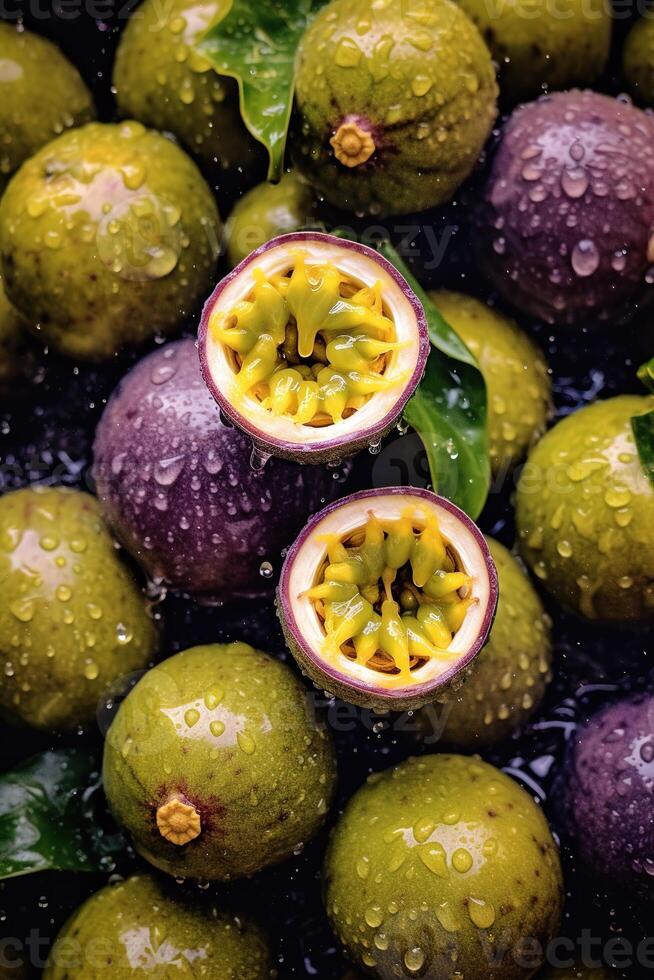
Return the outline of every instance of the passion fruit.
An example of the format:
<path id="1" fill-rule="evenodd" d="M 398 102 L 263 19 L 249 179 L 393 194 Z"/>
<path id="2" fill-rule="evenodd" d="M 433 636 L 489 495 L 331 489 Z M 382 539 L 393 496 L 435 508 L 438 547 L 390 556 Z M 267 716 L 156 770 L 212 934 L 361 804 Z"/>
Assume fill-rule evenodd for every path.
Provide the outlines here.
<path id="1" fill-rule="evenodd" d="M 275 569 L 281 563 L 280 554 L 308 519 L 334 493 L 332 474 L 322 467 L 305 467 L 273 459 L 260 471 L 250 465 L 250 441 L 238 430 L 222 422 L 215 403 L 202 379 L 194 341 L 186 339 L 163 346 L 141 360 L 125 377 L 109 401 L 97 428 L 94 446 L 94 475 L 104 516 L 116 535 L 152 579 L 177 590 L 211 598 L 255 597 L 271 590 L 271 575 L 267 579 L 260 570 Z"/>
<path id="2" fill-rule="evenodd" d="M 328 506 L 312 519 L 288 551 L 278 585 L 278 611 L 287 643 L 298 663 L 317 686 L 352 703 L 379 710 L 415 708 L 444 695 L 462 679 L 490 632 L 498 594 L 496 571 L 486 541 L 471 520 L 452 503 L 428 491 L 407 487 L 363 491 Z"/>
<path id="3" fill-rule="evenodd" d="M 277 184 L 267 182 L 257 185 L 239 200 L 232 211 L 225 226 L 225 237 L 227 244 L 227 257 L 232 268 L 239 264 L 253 251 L 275 237 L 301 229 L 310 222 L 316 202 L 309 184 L 296 172 L 287 172 Z"/>
<path id="4" fill-rule="evenodd" d="M 25 345 L 26 333 L 25 324 L 7 299 L 2 281 L 0 278 L 0 396 L 6 394 L 14 378 L 20 374 L 25 365 L 26 357 Z"/>
<path id="5" fill-rule="evenodd" d="M 211 980 L 269 980 L 275 975 L 266 941 L 258 928 L 240 916 L 232 915 L 210 903 L 182 902 L 157 880 L 147 875 L 137 875 L 101 889 L 82 904 L 64 926 L 55 942 L 43 974 L 44 980 L 93 980 L 106 975 L 118 980 L 184 975 Z"/>
<path id="6" fill-rule="evenodd" d="M 477 30 L 460 7 L 446 0 L 432 0 L 428 7 L 414 8 L 400 0 L 331 0 L 310 23 L 299 48 L 295 95 L 301 123 L 296 144 L 298 162 L 322 195 L 335 207 L 378 214 L 405 214 L 440 205 L 449 199 L 473 168 L 495 120 L 497 86 L 490 54 Z"/>
<path id="7" fill-rule="evenodd" d="M 647 106 L 654 106 L 654 24 L 649 16 L 642 16 L 633 26 L 628 33 L 623 50 L 623 70 L 631 93 L 637 101 Z"/>
<path id="8" fill-rule="evenodd" d="M 94 497 L 78 491 L 34 486 L 8 493 L 0 497 L 0 578 L 3 583 L 3 601 L 0 605 L 0 649 L 4 666 L 0 678 L 0 711 L 9 721 L 41 729 L 68 729 L 92 721 L 102 695 L 114 680 L 145 667 L 156 647 L 155 629 L 138 586 L 119 558 Z"/>
<path id="9" fill-rule="evenodd" d="M 204 379 L 224 414 L 250 437 L 261 453 L 301 462 L 335 462 L 379 441 L 394 425 L 422 377 L 429 351 L 429 339 L 423 307 L 398 270 L 368 246 L 319 233 L 301 232 L 278 237 L 253 253 L 218 285 L 204 307 L 198 340 Z"/>
<path id="10" fill-rule="evenodd" d="M 314 715 L 304 689 L 287 666 L 243 643 L 194 647 L 170 658 L 149 671 L 123 701 L 106 737 L 103 772 L 105 791 L 115 817 L 132 835 L 137 851 L 152 864 L 172 875 L 215 881 L 247 876 L 288 857 L 312 837 L 324 822 L 335 784 L 335 758 L 329 734 Z"/>
<path id="11" fill-rule="evenodd" d="M 324 866 L 326 909 L 335 931 L 355 963 L 383 980 L 415 976 L 430 980 L 446 980 L 455 971 L 468 980 L 525 980 L 535 973 L 520 954 L 523 942 L 539 941 L 543 949 L 558 930 L 562 903 L 562 878 L 559 855 L 544 816 L 531 797 L 503 772 L 475 758 L 441 754 L 410 759 L 394 768 L 372 776 L 352 798 L 335 828 Z"/>
<path id="12" fill-rule="evenodd" d="M 549 323 L 575 325 L 583 321 L 609 320 L 616 324 L 631 317 L 652 292 L 654 252 L 654 118 L 625 101 L 588 91 L 572 91 L 545 97 L 516 109 L 505 125 L 497 147 L 477 218 L 477 233 L 474 238 L 479 264 L 494 286 L 515 308 Z"/>
<path id="13" fill-rule="evenodd" d="M 586 618 L 626 626 L 646 626 L 654 621 L 654 490 L 641 463 L 631 427 L 631 418 L 653 409 L 653 397 L 619 396 L 586 406 L 556 424 L 533 449 L 521 473 L 517 491 L 516 516 L 520 549 L 527 563 L 546 589 L 563 605 Z"/>
<path id="14" fill-rule="evenodd" d="M 9 184 L 0 204 L 0 254 L 4 282 L 9 300 L 45 341 L 71 356 L 92 359 L 110 357 L 125 344 L 138 345 L 158 333 L 173 330 L 209 290 L 219 249 L 220 221 L 211 192 L 192 161 L 170 140 L 131 121 L 118 125 L 93 123 L 60 136 L 25 163 Z"/>

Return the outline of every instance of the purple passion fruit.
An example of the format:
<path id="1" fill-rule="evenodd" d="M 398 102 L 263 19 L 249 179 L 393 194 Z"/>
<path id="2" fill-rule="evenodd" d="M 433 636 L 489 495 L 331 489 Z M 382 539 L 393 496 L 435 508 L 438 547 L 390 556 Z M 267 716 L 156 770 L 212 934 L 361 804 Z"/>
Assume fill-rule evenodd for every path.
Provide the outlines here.
<path id="1" fill-rule="evenodd" d="M 495 567 L 483 536 L 469 518 L 450 502 L 427 491 L 407 487 L 357 493 L 324 509 L 311 520 L 287 553 L 278 588 L 278 611 L 288 646 L 301 667 L 318 687 L 355 704 L 380 710 L 417 708 L 456 686 L 483 645 L 491 627 L 498 593 Z"/>
<path id="2" fill-rule="evenodd" d="M 478 233 L 474 239 L 481 269 L 509 302 L 523 312 L 556 324 L 575 324 L 584 320 L 609 320 L 617 322 L 630 317 L 652 292 L 654 251 L 654 118 L 625 101 L 588 91 L 557 93 L 516 109 L 507 122 L 495 154 L 478 217 Z"/>
<path id="3" fill-rule="evenodd" d="M 335 786 L 335 758 L 329 734 L 317 721 L 305 690 L 287 666 L 243 643 L 194 647 L 166 660 L 147 673 L 123 701 L 106 737 L 103 772 L 105 791 L 115 818 L 130 832 L 139 853 L 157 867 L 173 875 L 220 881 L 249 875 L 286 858 L 317 832 L 325 818 Z"/>
<path id="4" fill-rule="evenodd" d="M 534 975 L 534 966 L 526 967 L 520 953 L 523 942 L 537 940 L 544 949 L 559 927 L 563 887 L 559 855 L 545 818 L 531 797 L 507 775 L 476 758 L 441 754 L 410 759 L 394 768 L 372 775 L 348 804 L 335 829 L 324 865 L 325 906 L 335 931 L 355 963 L 382 980 L 406 977 L 440 980 L 457 976 L 470 980 L 523 980 Z"/>
<path id="5" fill-rule="evenodd" d="M 430 345 L 423 307 L 398 270 L 371 248 L 325 234 L 301 232 L 276 238 L 253 253 L 218 285 L 204 307 L 199 337 L 202 372 L 209 389 L 227 417 L 248 435 L 261 452 L 300 462 L 334 462 L 376 442 L 392 428 L 423 375 Z"/>
<path id="6" fill-rule="evenodd" d="M 470 173 L 491 130 L 496 114 L 496 80 L 490 54 L 478 31 L 460 7 L 445 0 L 435 0 L 416 8 L 399 0 L 332 0 L 312 20 L 301 43 L 298 58 L 296 98 L 300 119 L 296 153 L 299 166 L 305 170 L 313 185 L 332 205 L 352 211 L 368 211 L 375 214 L 405 214 L 444 204 Z"/>
<path id="7" fill-rule="evenodd" d="M 272 459 L 261 472 L 250 466 L 250 441 L 240 431 L 221 422 L 219 410 L 202 380 L 195 344 L 190 338 L 166 345 L 142 359 L 122 381 L 111 398 L 97 428 L 94 449 L 94 475 L 103 512 L 115 534 L 151 577 L 177 590 L 214 598 L 253 597 L 270 590 L 272 583 L 259 572 L 264 561 L 277 568 L 281 552 L 310 516 L 333 494 L 335 483 L 325 467 L 308 467 Z"/>

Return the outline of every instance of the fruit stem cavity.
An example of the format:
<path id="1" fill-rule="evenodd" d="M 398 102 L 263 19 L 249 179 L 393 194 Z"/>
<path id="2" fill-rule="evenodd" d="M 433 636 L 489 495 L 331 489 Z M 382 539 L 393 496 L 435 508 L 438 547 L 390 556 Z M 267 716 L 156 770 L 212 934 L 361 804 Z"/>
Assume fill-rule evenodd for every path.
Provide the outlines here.
<path id="1" fill-rule="evenodd" d="M 353 168 L 365 164 L 373 155 L 377 148 L 372 133 L 366 128 L 364 122 L 348 117 L 339 126 L 330 142 L 337 160 L 346 167 Z"/>

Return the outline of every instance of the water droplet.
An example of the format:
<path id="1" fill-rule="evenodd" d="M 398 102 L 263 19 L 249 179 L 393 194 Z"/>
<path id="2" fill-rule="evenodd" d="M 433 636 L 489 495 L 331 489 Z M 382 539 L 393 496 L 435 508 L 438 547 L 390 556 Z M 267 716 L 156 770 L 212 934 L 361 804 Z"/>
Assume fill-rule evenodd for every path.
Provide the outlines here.
<path id="1" fill-rule="evenodd" d="M 571 258 L 571 262 L 574 272 L 581 277 L 587 277 L 593 274 L 597 270 L 600 260 L 599 250 L 591 240 L 585 239 L 576 244 L 572 251 Z"/>
<path id="2" fill-rule="evenodd" d="M 225 730 L 225 724 L 219 720 L 215 720 L 210 723 L 209 727 L 211 734 L 215 737 L 220 737 Z"/>
<path id="3" fill-rule="evenodd" d="M 493 905 L 482 900 L 470 897 L 468 904 L 468 912 L 471 920 L 479 929 L 488 929 L 495 923 L 495 911 Z"/>
<path id="4" fill-rule="evenodd" d="M 89 680 L 95 680 L 99 675 L 99 668 L 96 662 L 89 658 L 85 661 L 84 668 L 84 676 Z"/>
<path id="5" fill-rule="evenodd" d="M 13 615 L 22 623 L 29 623 L 33 619 L 35 611 L 35 601 L 28 599 L 22 599 L 11 602 L 9 608 Z"/>
<path id="6" fill-rule="evenodd" d="M 154 467 L 153 474 L 155 480 L 159 485 L 168 487 L 173 485 L 182 473 L 185 462 L 185 455 L 182 454 L 157 461 Z"/>
<path id="7" fill-rule="evenodd" d="M 415 946 L 406 951 L 404 955 L 404 963 L 407 969 L 411 972 L 417 972 L 422 969 L 425 961 L 425 955 L 421 948 L 417 946 Z"/>
<path id="8" fill-rule="evenodd" d="M 237 735 L 237 742 L 242 751 L 249 755 L 253 754 L 256 748 L 254 740 L 251 735 L 245 732 L 239 732 Z"/>
<path id="9" fill-rule="evenodd" d="M 131 630 L 122 623 L 118 623 L 116 627 L 116 634 L 117 642 L 121 645 L 125 645 L 131 642 L 133 638 L 133 634 Z"/>

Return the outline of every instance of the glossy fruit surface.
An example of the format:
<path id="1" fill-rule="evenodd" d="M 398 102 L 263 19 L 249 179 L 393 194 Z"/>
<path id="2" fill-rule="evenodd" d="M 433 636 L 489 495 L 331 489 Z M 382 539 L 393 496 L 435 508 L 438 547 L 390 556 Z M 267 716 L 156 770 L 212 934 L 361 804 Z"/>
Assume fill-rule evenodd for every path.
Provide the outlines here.
<path id="1" fill-rule="evenodd" d="M 315 206 L 314 196 L 309 184 L 295 172 L 284 173 L 280 182 L 276 184 L 265 182 L 254 187 L 237 202 L 229 217 L 225 227 L 228 262 L 234 268 L 253 251 L 277 236 L 298 230 L 309 223 Z"/>

